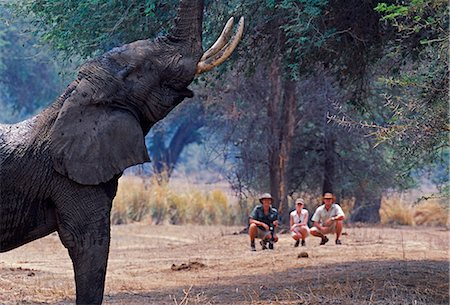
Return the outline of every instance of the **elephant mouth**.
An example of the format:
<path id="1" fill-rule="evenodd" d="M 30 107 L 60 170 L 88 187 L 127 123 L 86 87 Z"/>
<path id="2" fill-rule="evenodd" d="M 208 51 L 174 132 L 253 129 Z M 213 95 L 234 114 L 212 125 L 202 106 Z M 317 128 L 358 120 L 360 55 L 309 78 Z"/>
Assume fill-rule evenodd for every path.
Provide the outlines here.
<path id="1" fill-rule="evenodd" d="M 180 97 L 181 96 L 183 98 L 192 98 L 194 95 L 193 91 L 187 88 L 183 88 L 183 89 L 177 91 Z"/>

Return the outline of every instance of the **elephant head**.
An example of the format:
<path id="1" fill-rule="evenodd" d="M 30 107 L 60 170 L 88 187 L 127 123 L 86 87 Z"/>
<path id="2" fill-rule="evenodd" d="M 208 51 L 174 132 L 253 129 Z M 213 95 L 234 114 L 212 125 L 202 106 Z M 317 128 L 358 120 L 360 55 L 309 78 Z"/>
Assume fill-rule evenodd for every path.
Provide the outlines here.
<path id="1" fill-rule="evenodd" d="M 58 113 L 49 132 L 50 152 L 55 170 L 80 184 L 93 185 L 108 181 L 129 166 L 149 161 L 144 139 L 151 126 L 163 118 L 186 97 L 192 97 L 193 93 L 187 88 L 195 76 L 210 70 L 228 58 L 240 40 L 243 30 L 243 19 L 240 20 L 238 29 L 234 37 L 230 40 L 233 18 L 229 20 L 217 42 L 204 54 L 202 48 L 202 28 L 203 0 L 181 0 L 174 27 L 168 35 L 151 40 L 141 40 L 114 49 L 82 66 L 75 81 L 70 85 L 56 103 Z"/>

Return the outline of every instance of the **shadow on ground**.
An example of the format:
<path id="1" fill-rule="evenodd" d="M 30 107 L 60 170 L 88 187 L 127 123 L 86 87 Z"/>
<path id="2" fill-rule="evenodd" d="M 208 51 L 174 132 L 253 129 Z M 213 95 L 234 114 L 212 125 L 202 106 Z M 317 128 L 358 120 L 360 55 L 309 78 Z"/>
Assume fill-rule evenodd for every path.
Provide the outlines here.
<path id="1" fill-rule="evenodd" d="M 318 304 L 410 304 L 449 304 L 449 263 L 442 261 L 421 260 L 417 261 L 392 261 L 378 261 L 352 262 L 340 264 L 328 264 L 318 267 L 295 268 L 286 272 L 269 272 L 264 276 L 244 275 L 231 278 L 227 281 L 234 284 L 227 285 L 211 283 L 203 286 L 179 287 L 175 289 L 155 291 L 142 291 L 126 292 L 110 295 L 105 295 L 104 304 Z M 185 272 L 203 272 L 200 270 L 174 271 L 178 273 L 181 278 Z M 57 304 L 68 304 L 66 300 Z"/>

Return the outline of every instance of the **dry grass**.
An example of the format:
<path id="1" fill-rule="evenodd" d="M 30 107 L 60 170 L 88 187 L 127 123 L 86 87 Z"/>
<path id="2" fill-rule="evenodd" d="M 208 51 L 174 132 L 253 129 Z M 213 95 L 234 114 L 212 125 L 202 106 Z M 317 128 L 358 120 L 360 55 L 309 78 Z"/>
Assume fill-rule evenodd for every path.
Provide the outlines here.
<path id="1" fill-rule="evenodd" d="M 442 226 L 449 225 L 449 206 L 444 203 L 439 199 L 429 199 L 421 202 L 414 207 L 414 213 L 413 217 L 416 225 L 423 225 Z"/>
<path id="2" fill-rule="evenodd" d="M 207 304 L 240 305 L 257 304 L 261 305 L 336 304 L 349 305 L 372 304 L 448 304 L 449 298 L 448 258 L 449 232 L 439 228 L 427 227 L 422 228 L 404 227 L 399 228 L 379 227 L 345 228 L 346 235 L 342 237 L 343 245 L 339 246 L 330 243 L 319 247 L 319 239 L 311 237 L 306 240 L 306 247 L 294 248 L 292 238 L 287 234 L 282 234 L 274 250 L 249 252 L 248 235 L 233 235 L 240 227 L 184 225 L 152 225 L 135 223 L 129 225 L 113 226 L 104 304 L 118 305 L 171 304 Z M 12 251 L 0 254 L 0 304 L 12 305 L 21 304 L 52 304 L 65 305 L 74 304 L 74 286 L 72 268 L 66 249 L 61 245 L 55 234 Z M 194 264 L 202 263 L 200 268 L 174 270 L 171 265 Z M 308 252 L 309 258 L 297 258 L 300 251 Z M 34 272 L 35 276 L 29 276 L 29 270 Z"/>
<path id="3" fill-rule="evenodd" d="M 449 208 L 444 199 L 432 199 L 422 200 L 414 205 L 412 199 L 404 199 L 399 193 L 388 197 L 383 198 L 380 211 L 381 223 L 384 224 L 411 225 L 449 226 Z"/>
<path id="4" fill-rule="evenodd" d="M 144 179 L 133 176 L 124 176 L 119 181 L 118 192 L 113 204 L 112 217 L 112 224 L 119 224 L 143 221 L 156 224 L 166 223 L 173 224 L 207 224 L 243 225 L 247 223 L 248 216 L 258 199 L 252 198 L 244 199 L 238 202 L 229 196 L 223 186 L 216 188 L 196 186 L 188 183 L 180 184 L 159 183 L 154 179 Z M 417 203 L 415 197 L 398 194 L 383 197 L 380 214 L 382 224 L 406 225 L 420 225 L 445 226 L 449 224 L 449 209 L 445 199 L 433 199 L 423 200 Z M 311 212 L 311 216 L 321 199 L 305 193 L 296 194 L 296 197 L 300 196 L 306 200 L 306 206 Z M 354 199 L 345 199 L 340 202 L 346 216 L 350 214 L 355 204 Z"/>
<path id="5" fill-rule="evenodd" d="M 112 214 L 111 219 L 113 224 L 118 224 L 142 221 L 143 220 L 156 224 L 166 223 L 175 224 L 219 224 L 232 225 L 240 222 L 242 210 L 240 205 L 233 206 L 224 191 L 219 189 L 215 189 L 204 191 L 200 190 L 192 185 L 188 187 L 175 187 L 165 182 L 159 182 L 154 179 L 144 179 L 133 176 L 124 176 L 119 181 L 118 191 L 113 203 Z"/>
<path id="6" fill-rule="evenodd" d="M 389 198 L 383 198 L 381 206 L 380 213 L 381 223 L 384 224 L 412 225 L 414 224 L 413 212 L 414 208 L 412 204 L 403 201 L 396 196 Z"/>

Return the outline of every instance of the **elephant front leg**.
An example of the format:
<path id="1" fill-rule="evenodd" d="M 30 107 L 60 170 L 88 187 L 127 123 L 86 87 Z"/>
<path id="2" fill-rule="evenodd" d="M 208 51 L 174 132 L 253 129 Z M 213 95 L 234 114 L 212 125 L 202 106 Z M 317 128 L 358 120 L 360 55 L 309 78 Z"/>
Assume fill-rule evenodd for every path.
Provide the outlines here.
<path id="1" fill-rule="evenodd" d="M 76 286 L 76 304 L 100 304 L 102 303 L 109 250 L 110 238 L 110 210 L 93 210 L 86 205 L 84 208 L 77 209 L 76 213 L 65 213 L 58 220 L 58 231 L 63 244 L 67 248 L 73 264 Z"/>
<path id="2" fill-rule="evenodd" d="M 84 241 L 82 246 L 77 246 L 69 249 L 69 254 L 72 259 L 75 277 L 76 289 L 76 304 L 100 304 L 102 303 L 105 284 L 105 279 L 109 248 L 109 239 L 100 241 L 98 240 L 87 242 Z M 92 236 L 86 236 L 85 239 L 90 239 Z M 92 234 L 97 234 L 93 232 Z"/>

